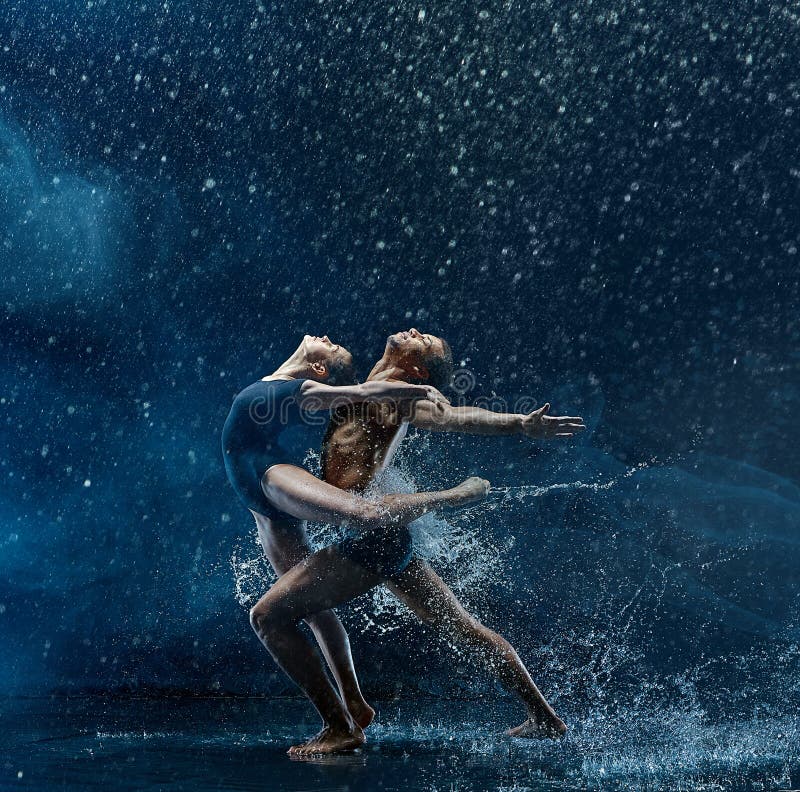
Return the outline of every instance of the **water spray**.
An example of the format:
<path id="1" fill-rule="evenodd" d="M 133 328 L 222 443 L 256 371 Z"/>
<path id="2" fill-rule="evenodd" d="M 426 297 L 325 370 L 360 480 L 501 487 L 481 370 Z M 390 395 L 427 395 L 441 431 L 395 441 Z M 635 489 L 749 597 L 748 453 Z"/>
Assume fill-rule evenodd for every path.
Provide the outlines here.
<path id="1" fill-rule="evenodd" d="M 587 490 L 597 492 L 610 489 L 622 481 L 631 477 L 643 469 L 648 467 L 648 463 L 642 463 L 606 481 L 587 482 L 579 481 L 557 483 L 546 485 L 490 486 L 489 495 L 504 501 L 511 499 L 516 500 L 539 497 L 556 492 L 576 490 Z"/>

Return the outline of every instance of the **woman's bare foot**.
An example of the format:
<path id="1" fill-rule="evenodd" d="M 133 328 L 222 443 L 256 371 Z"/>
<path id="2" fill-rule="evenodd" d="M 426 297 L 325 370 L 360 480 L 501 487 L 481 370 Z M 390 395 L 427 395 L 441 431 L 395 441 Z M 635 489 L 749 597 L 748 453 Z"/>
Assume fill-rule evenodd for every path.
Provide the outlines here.
<path id="1" fill-rule="evenodd" d="M 328 726 L 324 728 L 317 734 L 301 745 L 293 746 L 286 752 L 293 756 L 305 756 L 319 754 L 329 754 L 355 750 L 365 743 L 365 737 L 360 726 L 354 724 L 352 730 L 338 729 Z"/>
<path id="2" fill-rule="evenodd" d="M 489 481 L 479 477 L 473 476 L 448 491 L 449 495 L 447 505 L 452 508 L 460 508 L 469 504 L 484 500 L 488 495 L 490 487 Z"/>
<path id="3" fill-rule="evenodd" d="M 518 726 L 506 731 L 509 736 L 522 738 L 535 739 L 557 739 L 563 736 L 567 730 L 567 726 L 558 717 L 548 718 L 544 721 L 540 721 L 530 716 L 528 719 Z"/>
<path id="4" fill-rule="evenodd" d="M 371 723 L 375 716 L 375 710 L 362 698 L 358 701 L 348 701 L 346 705 L 349 712 L 354 721 L 362 730 L 367 728 Z"/>

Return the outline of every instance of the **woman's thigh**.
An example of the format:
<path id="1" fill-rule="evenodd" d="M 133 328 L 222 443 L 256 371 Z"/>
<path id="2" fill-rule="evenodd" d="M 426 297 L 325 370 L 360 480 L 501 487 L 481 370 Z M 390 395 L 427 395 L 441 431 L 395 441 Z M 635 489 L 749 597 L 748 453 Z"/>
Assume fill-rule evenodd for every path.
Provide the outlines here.
<path id="1" fill-rule="evenodd" d="M 263 475 L 261 485 L 265 495 L 274 508 L 298 519 L 339 524 L 345 522 L 363 519 L 366 507 L 371 506 L 374 510 L 374 505 L 362 497 L 338 488 L 323 481 L 303 468 L 288 464 L 277 464 L 270 467 Z"/>
<path id="2" fill-rule="evenodd" d="M 313 551 L 308 540 L 304 521 L 292 517 L 267 519 L 262 515 L 256 515 L 256 520 L 259 538 L 264 553 L 277 575 L 282 575 L 298 563 L 311 555 Z"/>

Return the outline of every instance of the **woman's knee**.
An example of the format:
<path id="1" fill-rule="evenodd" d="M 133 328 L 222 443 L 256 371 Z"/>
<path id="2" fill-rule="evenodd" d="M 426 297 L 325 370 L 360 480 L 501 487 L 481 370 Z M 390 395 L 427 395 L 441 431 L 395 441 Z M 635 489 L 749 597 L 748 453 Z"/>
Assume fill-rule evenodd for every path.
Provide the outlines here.
<path id="1" fill-rule="evenodd" d="M 309 626 L 318 625 L 326 625 L 332 621 L 339 621 L 338 617 L 332 609 L 328 609 L 317 613 L 311 614 L 305 617 L 304 620 Z"/>
<path id="2" fill-rule="evenodd" d="M 342 630 L 344 629 L 336 613 L 332 610 L 328 610 L 304 617 L 305 623 L 316 633 L 318 632 L 327 634 L 333 630 Z"/>
<path id="3" fill-rule="evenodd" d="M 268 468 L 263 474 L 260 481 L 262 491 L 267 498 L 270 499 L 272 488 L 275 486 L 277 477 L 272 468 Z"/>

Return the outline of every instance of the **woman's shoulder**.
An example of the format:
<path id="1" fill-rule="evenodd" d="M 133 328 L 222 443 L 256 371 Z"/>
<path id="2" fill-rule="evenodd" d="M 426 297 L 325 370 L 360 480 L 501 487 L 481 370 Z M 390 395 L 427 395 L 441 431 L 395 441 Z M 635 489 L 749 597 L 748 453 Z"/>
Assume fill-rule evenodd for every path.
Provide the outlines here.
<path id="1" fill-rule="evenodd" d="M 306 380 L 302 379 L 272 378 L 266 377 L 252 383 L 240 391 L 237 398 L 242 397 L 264 397 L 269 396 L 273 398 L 283 398 L 297 394 Z"/>

